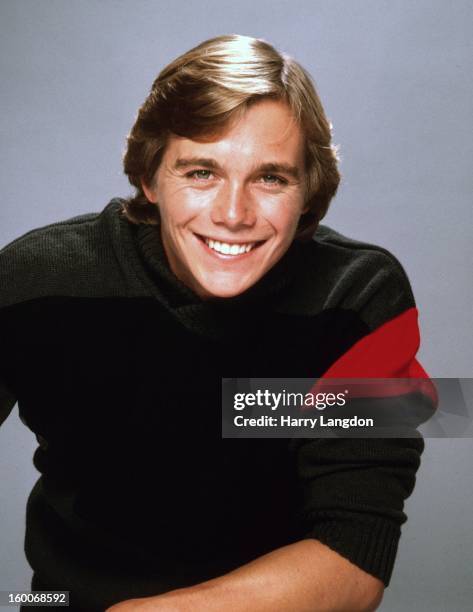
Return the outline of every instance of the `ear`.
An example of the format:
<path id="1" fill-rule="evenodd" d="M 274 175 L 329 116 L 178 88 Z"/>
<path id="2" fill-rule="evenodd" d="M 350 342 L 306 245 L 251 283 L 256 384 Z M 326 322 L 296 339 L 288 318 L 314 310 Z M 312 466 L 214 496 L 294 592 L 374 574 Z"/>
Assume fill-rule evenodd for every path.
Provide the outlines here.
<path id="1" fill-rule="evenodd" d="M 142 179 L 141 182 L 141 186 L 144 193 L 148 201 L 152 203 L 157 204 L 156 189 L 152 188 L 145 184 L 145 183 Z"/>

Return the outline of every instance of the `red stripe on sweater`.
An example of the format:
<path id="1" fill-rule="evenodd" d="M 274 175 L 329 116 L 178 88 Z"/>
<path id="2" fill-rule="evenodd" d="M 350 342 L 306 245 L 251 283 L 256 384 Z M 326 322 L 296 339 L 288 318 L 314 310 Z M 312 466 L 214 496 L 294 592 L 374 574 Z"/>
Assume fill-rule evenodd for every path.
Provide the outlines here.
<path id="1" fill-rule="evenodd" d="M 333 384 L 327 379 L 403 379 L 368 384 L 356 383 L 350 385 L 350 397 L 382 397 L 402 395 L 407 393 L 420 392 L 430 398 L 435 405 L 438 401 L 437 391 L 426 372 L 415 357 L 420 344 L 420 337 L 418 325 L 418 310 L 413 307 L 392 319 L 358 341 L 329 368 L 310 393 L 325 392 L 346 383 Z"/>

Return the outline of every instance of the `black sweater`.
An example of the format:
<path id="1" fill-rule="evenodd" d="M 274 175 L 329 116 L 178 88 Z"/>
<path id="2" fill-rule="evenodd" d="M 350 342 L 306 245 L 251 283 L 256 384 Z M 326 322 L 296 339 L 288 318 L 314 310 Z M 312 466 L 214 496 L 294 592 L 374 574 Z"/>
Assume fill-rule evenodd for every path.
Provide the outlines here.
<path id="1" fill-rule="evenodd" d="M 100 213 L 87 214 L 29 232 L 0 251 L 0 400 L 4 413 L 17 399 L 21 418 L 40 442 L 33 461 L 41 475 L 28 500 L 25 548 L 28 560 L 44 588 L 70 590 L 72 603 L 90 612 L 131 597 L 151 595 L 218 576 L 273 549 L 304 538 L 317 538 L 388 585 L 405 516 L 402 505 L 413 489 L 423 447 L 423 439 L 326 439 L 289 441 L 284 439 L 221 439 L 220 385 L 222 377 L 320 377 L 330 372 L 356 376 L 417 376 L 424 372 L 414 358 L 418 344 L 415 305 L 407 277 L 397 260 L 382 248 L 350 240 L 323 226 L 310 243 L 294 243 L 280 262 L 257 284 L 236 298 L 203 301 L 175 278 L 168 266 L 156 226 L 132 225 L 121 214 L 121 202 L 115 199 Z M 401 344 L 394 360 L 387 342 L 394 336 Z M 358 358 L 367 345 L 366 360 Z"/>

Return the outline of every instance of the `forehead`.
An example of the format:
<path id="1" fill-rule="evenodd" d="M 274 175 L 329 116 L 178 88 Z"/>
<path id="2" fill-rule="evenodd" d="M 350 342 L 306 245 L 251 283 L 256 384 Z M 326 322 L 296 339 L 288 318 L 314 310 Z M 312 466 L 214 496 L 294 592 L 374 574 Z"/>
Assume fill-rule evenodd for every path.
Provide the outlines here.
<path id="1" fill-rule="evenodd" d="M 304 157 L 304 141 L 302 131 L 289 106 L 282 101 L 264 100 L 252 105 L 217 135 L 196 140 L 170 135 L 165 151 L 164 157 L 170 164 L 178 158 L 197 157 L 210 157 L 218 159 L 220 163 L 232 162 L 232 166 L 238 163 L 246 165 L 260 163 L 271 163 L 276 162 L 302 166 Z"/>

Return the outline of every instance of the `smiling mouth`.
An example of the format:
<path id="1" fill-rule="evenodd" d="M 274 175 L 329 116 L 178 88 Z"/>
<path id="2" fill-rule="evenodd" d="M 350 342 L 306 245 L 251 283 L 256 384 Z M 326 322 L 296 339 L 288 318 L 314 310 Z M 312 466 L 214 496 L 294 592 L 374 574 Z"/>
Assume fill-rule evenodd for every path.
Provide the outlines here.
<path id="1" fill-rule="evenodd" d="M 195 235 L 211 250 L 221 255 L 230 256 L 239 256 L 248 253 L 262 245 L 267 240 L 263 240 L 251 242 L 232 242 L 232 243 L 216 240 L 197 234 Z"/>

